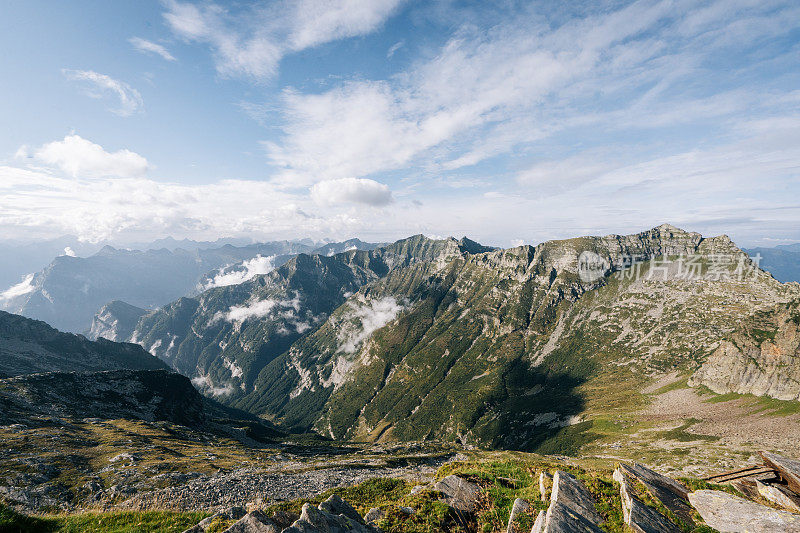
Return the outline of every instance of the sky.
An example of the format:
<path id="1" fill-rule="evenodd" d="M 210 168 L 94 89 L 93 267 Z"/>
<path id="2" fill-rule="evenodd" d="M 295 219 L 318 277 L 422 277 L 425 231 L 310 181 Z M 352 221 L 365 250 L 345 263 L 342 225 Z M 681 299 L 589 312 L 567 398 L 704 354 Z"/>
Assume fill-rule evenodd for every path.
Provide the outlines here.
<path id="1" fill-rule="evenodd" d="M 37 241 L 71 234 L 86 242 L 127 243 L 168 236 L 206 240 L 222 237 L 393 240 L 414 234 L 466 236 L 487 244 L 508 246 L 587 234 L 633 233 L 665 222 L 708 235 L 727 234 L 743 247 L 800 242 L 800 4 L 790 0 L 681 0 L 557 2 L 545 1 L 290 0 L 269 2 L 118 1 L 78 0 L 2 2 L 0 15 L 0 240 Z"/>

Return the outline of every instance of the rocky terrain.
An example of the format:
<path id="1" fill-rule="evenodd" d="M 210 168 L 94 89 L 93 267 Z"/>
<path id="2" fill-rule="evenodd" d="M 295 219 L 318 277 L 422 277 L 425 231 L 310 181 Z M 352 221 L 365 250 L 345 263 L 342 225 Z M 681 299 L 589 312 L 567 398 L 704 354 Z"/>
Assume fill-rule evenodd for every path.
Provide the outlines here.
<path id="1" fill-rule="evenodd" d="M 779 306 L 755 317 L 731 336 L 731 340 L 724 340 L 692 377 L 689 384 L 706 386 L 717 393 L 727 393 L 752 394 L 758 396 L 768 396 L 782 400 L 800 401 L 800 305 L 796 302 Z"/>
<path id="2" fill-rule="evenodd" d="M 167 365 L 147 352 L 138 345 L 110 342 L 102 339 L 93 343 L 82 336 L 59 332 L 43 322 L 0 311 L 0 377 L 4 377 L 43 372 L 92 371 L 122 369 L 168 369 Z"/>

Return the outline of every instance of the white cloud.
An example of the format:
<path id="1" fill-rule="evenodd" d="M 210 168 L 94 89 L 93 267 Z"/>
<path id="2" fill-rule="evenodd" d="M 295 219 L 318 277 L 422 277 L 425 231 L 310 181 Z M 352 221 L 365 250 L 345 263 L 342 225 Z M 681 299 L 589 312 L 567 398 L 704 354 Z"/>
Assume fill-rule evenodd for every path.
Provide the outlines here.
<path id="1" fill-rule="evenodd" d="M 115 152 L 107 152 L 99 145 L 83 138 L 75 134 L 65 136 L 64 141 L 54 141 L 44 145 L 34 153 L 34 158 L 44 164 L 58 168 L 74 177 L 92 177 L 109 176 L 134 177 L 143 175 L 148 170 L 148 164 L 146 159 L 140 155 L 127 149 L 122 149 Z"/>
<path id="2" fill-rule="evenodd" d="M 256 257 L 238 264 L 225 267 L 218 269 L 214 277 L 203 284 L 202 289 L 207 290 L 213 288 L 240 284 L 258 275 L 266 274 L 274 270 L 274 262 L 275 256 L 266 256 L 257 255 Z"/>
<path id="3" fill-rule="evenodd" d="M 144 105 L 140 93 L 129 85 L 105 75 L 93 71 L 62 69 L 62 73 L 70 80 L 87 82 L 89 85 L 88 95 L 98 99 L 106 97 L 110 95 L 116 97 L 119 101 L 118 107 L 112 108 L 111 111 L 121 116 L 129 116 L 135 113 L 142 111 Z"/>
<path id="4" fill-rule="evenodd" d="M 348 315 L 347 320 L 352 321 L 342 325 L 339 334 L 340 345 L 337 351 L 349 353 L 353 353 L 363 341 L 367 339 L 377 330 L 383 327 L 396 318 L 403 308 L 393 297 L 385 297 L 380 299 L 363 302 L 353 302 L 349 304 L 352 310 Z"/>
<path id="5" fill-rule="evenodd" d="M 176 61 L 176 59 L 164 46 L 138 37 L 134 37 L 128 40 L 136 49 L 142 52 L 155 54 L 168 61 Z"/>
<path id="6" fill-rule="evenodd" d="M 397 51 L 405 45 L 405 41 L 401 40 L 393 45 L 389 48 L 386 55 L 387 59 L 391 58 Z"/>
<path id="7" fill-rule="evenodd" d="M 225 315 L 225 319 L 230 322 L 242 322 L 251 318 L 262 318 L 268 315 L 274 309 L 278 302 L 275 300 L 267 299 L 265 300 L 257 300 L 246 305 L 242 306 L 232 306 Z"/>
<path id="8" fill-rule="evenodd" d="M 198 5 L 171 0 L 167 4 L 168 11 L 163 15 L 174 33 L 187 40 L 208 44 L 214 53 L 217 70 L 223 75 L 241 75 L 261 79 L 273 76 L 282 57 L 289 53 L 299 51 L 339 39 L 368 34 L 377 29 L 405 0 L 372 0 L 368 2 L 357 0 L 312 0 L 252 6 L 235 13 L 216 4 Z"/>
<path id="9" fill-rule="evenodd" d="M 0 302 L 11 300 L 20 296 L 33 292 L 35 288 L 33 284 L 34 274 L 29 274 L 19 283 L 12 286 L 1 293 L 0 294 Z"/>
<path id="10" fill-rule="evenodd" d="M 76 257 L 76 253 L 74 251 L 71 247 L 68 246 L 64 248 L 63 253 L 64 256 L 72 257 Z"/>
<path id="11" fill-rule="evenodd" d="M 356 178 L 343 178 L 339 179 L 324 181 L 317 183 L 311 187 L 311 196 L 317 203 L 331 205 L 345 203 L 356 203 L 374 206 L 384 206 L 390 204 L 393 200 L 391 192 L 387 186 L 370 179 Z"/>
<path id="12" fill-rule="evenodd" d="M 230 322 L 243 322 L 252 318 L 263 318 L 269 315 L 276 308 L 293 310 L 289 316 L 295 316 L 292 314 L 300 309 L 299 295 L 290 300 L 276 300 L 272 299 L 256 300 L 242 306 L 233 306 L 223 315 L 224 319 Z"/>
<path id="13" fill-rule="evenodd" d="M 202 393 L 209 394 L 216 397 L 219 396 L 225 396 L 230 394 L 234 391 L 234 387 L 230 384 L 226 384 L 222 386 L 216 386 L 208 375 L 200 375 L 191 379 L 192 384 L 202 392 Z"/>

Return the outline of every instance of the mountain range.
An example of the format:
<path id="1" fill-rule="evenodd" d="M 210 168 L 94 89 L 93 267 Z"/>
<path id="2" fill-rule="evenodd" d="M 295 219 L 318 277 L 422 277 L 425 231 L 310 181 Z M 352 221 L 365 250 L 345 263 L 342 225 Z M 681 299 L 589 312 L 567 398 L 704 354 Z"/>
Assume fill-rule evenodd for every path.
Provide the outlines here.
<path id="1" fill-rule="evenodd" d="M 118 249 L 108 246 L 85 258 L 67 255 L 58 256 L 44 270 L 27 276 L 25 280 L 6 291 L 0 301 L 0 309 L 44 321 L 61 330 L 75 332 L 90 332 L 94 316 L 101 307 L 115 300 L 120 300 L 138 308 L 153 309 L 181 297 L 215 285 L 238 282 L 281 265 L 297 253 L 315 251 L 314 245 L 299 242 L 277 241 L 243 246 L 226 245 L 216 247 L 198 246 L 190 249 L 174 248 L 139 250 Z M 356 240 L 334 243 L 322 246 L 325 253 L 340 251 L 353 246 L 367 248 L 378 246 Z"/>
<path id="2" fill-rule="evenodd" d="M 191 380 L 204 394 L 297 432 L 314 431 L 334 439 L 393 440 L 445 439 L 496 447 L 534 449 L 561 431 L 588 431 L 587 414 L 609 403 L 628 401 L 625 395 L 667 371 L 695 376 L 697 385 L 705 383 L 709 364 L 730 365 L 735 353 L 716 354 L 725 341 L 743 334 L 736 327 L 760 313 L 774 313 L 779 306 L 796 306 L 800 293 L 797 283 L 783 284 L 761 270 L 726 236 L 708 238 L 665 225 L 635 235 L 577 238 L 502 250 L 486 247 L 465 238 L 436 240 L 419 235 L 371 250 L 353 250 L 332 255 L 300 254 L 270 272 L 235 285 L 211 288 L 195 296 L 182 297 L 125 325 L 129 341 L 138 343 Z M 774 384 L 758 390 L 763 394 L 785 397 L 795 378 L 779 379 L 756 375 L 765 369 L 755 364 L 746 379 Z M 774 333 L 782 326 L 775 321 L 766 327 Z M 715 389 L 737 390 L 731 383 Z"/>

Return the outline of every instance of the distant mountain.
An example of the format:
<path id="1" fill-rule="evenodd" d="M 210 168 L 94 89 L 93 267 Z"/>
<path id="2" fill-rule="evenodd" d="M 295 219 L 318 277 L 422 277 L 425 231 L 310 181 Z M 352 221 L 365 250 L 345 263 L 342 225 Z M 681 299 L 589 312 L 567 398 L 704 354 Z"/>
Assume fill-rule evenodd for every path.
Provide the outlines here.
<path id="1" fill-rule="evenodd" d="M 30 277 L 26 282 L 11 289 L 9 297 L 0 302 L 1 309 L 45 321 L 61 330 L 78 332 L 90 330 L 93 317 L 100 307 L 113 300 L 121 300 L 139 308 L 154 308 L 187 294 L 195 293 L 202 276 L 212 270 L 259 256 L 275 256 L 275 262 L 284 261 L 296 253 L 308 250 L 304 245 L 283 241 L 238 247 L 227 245 L 213 249 L 188 250 L 178 249 L 171 251 L 166 249 L 142 251 L 117 249 L 107 246 L 92 256 L 85 258 L 64 256 L 56 258 L 47 268 Z"/>
<path id="2" fill-rule="evenodd" d="M 340 242 L 333 242 L 317 247 L 309 253 L 331 256 L 340 253 L 353 250 L 363 250 L 367 251 L 375 249 L 382 246 L 386 246 L 387 243 L 367 243 L 355 238 Z"/>
<path id="3" fill-rule="evenodd" d="M 96 340 L 101 337 L 111 341 L 118 341 L 130 338 L 140 318 L 149 312 L 148 310 L 136 307 L 119 300 L 115 300 L 102 307 L 94 317 L 92 323 L 91 327 L 87 335 L 89 339 Z"/>
<path id="4" fill-rule="evenodd" d="M 774 248 L 791 252 L 800 252 L 800 243 L 793 243 L 795 244 L 779 245 Z"/>
<path id="5" fill-rule="evenodd" d="M 98 371 L 125 369 L 147 370 L 156 369 L 168 369 L 168 366 L 135 344 L 122 344 L 101 340 L 93 343 L 82 336 L 59 332 L 43 322 L 0 311 L 0 377 L 4 377 L 43 372 Z"/>
<path id="6" fill-rule="evenodd" d="M 800 281 L 800 244 L 783 245 L 772 248 L 754 248 L 745 250 L 751 257 L 755 258 L 760 257 L 760 267 L 769 272 L 777 279 L 782 282 Z"/>
<path id="7" fill-rule="evenodd" d="M 70 253 L 82 256 L 93 254 L 102 248 L 102 244 L 95 244 L 82 242 L 75 236 L 64 236 L 59 238 L 44 241 L 30 242 L 0 241 L 0 283 L 0 294 L 6 288 L 19 283 L 24 280 L 26 275 L 42 270 L 56 257 Z"/>
<path id="8" fill-rule="evenodd" d="M 571 425 L 576 435 L 592 426 L 582 420 L 597 403 L 632 402 L 649 376 L 672 372 L 694 373 L 737 325 L 754 314 L 800 297 L 798 285 L 784 285 L 757 269 L 727 236 L 708 238 L 665 225 L 634 235 L 578 238 L 501 250 L 485 247 L 468 239 L 432 240 L 420 235 L 369 251 L 348 251 L 331 256 L 301 254 L 271 272 L 236 285 L 213 288 L 191 298 L 182 298 L 141 318 L 131 338 L 187 376 L 207 395 L 297 431 L 313 430 L 335 439 L 392 440 L 446 439 L 507 448 L 532 449 Z"/>
<path id="9" fill-rule="evenodd" d="M 7 290 L 0 298 L 0 309 L 45 321 L 61 330 L 76 332 L 91 332 L 94 316 L 105 304 L 117 300 L 142 309 L 154 309 L 182 296 L 193 295 L 207 288 L 238 283 L 269 271 L 283 264 L 298 253 L 315 251 L 309 246 L 298 242 L 276 241 L 242 246 L 225 245 L 215 248 L 136 250 L 118 249 L 106 246 L 92 256 L 84 258 L 65 256 L 57 257 L 48 267 Z M 346 243 L 333 243 L 325 246 L 325 250 L 337 250 L 352 247 L 371 249 L 378 245 L 352 240 Z"/>

